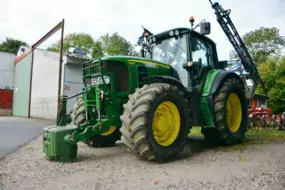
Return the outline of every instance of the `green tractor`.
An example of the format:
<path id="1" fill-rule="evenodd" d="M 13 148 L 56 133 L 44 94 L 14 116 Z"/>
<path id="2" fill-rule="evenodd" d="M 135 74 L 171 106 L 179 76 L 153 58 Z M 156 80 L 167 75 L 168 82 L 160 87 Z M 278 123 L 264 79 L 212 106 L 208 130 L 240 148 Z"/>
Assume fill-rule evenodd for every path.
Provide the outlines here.
<path id="1" fill-rule="evenodd" d="M 248 117 L 247 111 L 248 107 L 248 100 L 253 94 L 248 94 L 249 90 L 244 79 L 233 72 L 226 71 L 227 61 L 219 61 L 215 43 L 205 35 L 210 34 L 210 22 L 199 22 L 200 32 L 195 31 L 193 27 L 194 18 L 190 17 L 192 28 L 176 28 L 154 35 L 145 29 L 140 43 L 142 47 L 142 57 L 119 56 L 107 57 L 83 64 L 83 79 L 85 87 L 82 92 L 69 98 L 63 97 L 58 116 L 57 126 L 49 127 L 44 129 L 43 142 L 44 150 L 49 160 L 56 160 L 69 161 L 76 160 L 77 150 L 77 143 L 81 141 L 91 146 L 106 146 L 113 145 L 116 141 L 121 140 L 133 154 L 142 159 L 164 161 L 174 159 L 182 150 L 187 141 L 187 137 L 192 126 L 201 126 L 206 140 L 211 143 L 220 144 L 233 144 L 241 142 L 247 129 Z M 238 32 L 229 30 L 225 32 L 228 38 L 234 38 L 240 46 L 235 47 L 245 68 L 251 73 L 254 82 L 260 79 L 254 64 L 250 62 L 250 57 L 241 39 L 237 39 Z M 211 5 L 216 11 L 217 19 L 220 24 L 225 24 L 228 28 L 232 27 L 228 12 L 222 9 L 220 5 L 216 3 Z M 72 124 L 66 125 L 66 100 L 82 94 L 82 96 L 74 106 L 71 116 Z"/>

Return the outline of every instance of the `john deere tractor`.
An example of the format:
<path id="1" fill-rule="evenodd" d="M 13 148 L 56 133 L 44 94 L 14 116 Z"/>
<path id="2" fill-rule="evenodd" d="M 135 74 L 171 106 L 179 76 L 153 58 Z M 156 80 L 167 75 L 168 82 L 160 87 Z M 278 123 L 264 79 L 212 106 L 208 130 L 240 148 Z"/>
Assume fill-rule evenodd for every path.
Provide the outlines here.
<path id="1" fill-rule="evenodd" d="M 226 71 L 227 61 L 219 61 L 215 43 L 205 35 L 210 34 L 210 22 L 199 22 L 200 32 L 195 31 L 193 26 L 194 18 L 190 17 L 191 28 L 177 28 L 154 34 L 145 29 L 140 42 L 142 46 L 142 57 L 118 56 L 106 57 L 83 64 L 83 80 L 85 86 L 81 93 L 74 96 L 83 95 L 74 106 L 71 116 L 72 122 L 66 126 L 66 102 L 69 97 L 63 97 L 61 108 L 59 112 L 57 126 L 49 127 L 44 130 L 43 146 L 48 159 L 53 160 L 71 161 L 76 159 L 77 151 L 77 143 L 81 141 L 92 146 L 102 146 L 113 145 L 117 140 L 121 140 L 132 153 L 142 159 L 163 161 L 175 158 L 181 151 L 187 140 L 187 136 L 192 126 L 201 126 L 205 139 L 211 143 L 220 144 L 233 144 L 241 142 L 245 135 L 248 117 L 247 113 L 248 105 L 248 99 L 252 97 L 255 85 L 250 88 L 245 84 L 246 79 L 239 76 L 235 72 Z M 212 7 L 216 10 L 217 19 L 240 57 L 244 67 L 251 75 L 254 85 L 259 82 L 260 78 L 252 60 L 229 17 L 230 10 L 225 10 L 216 2 Z"/>

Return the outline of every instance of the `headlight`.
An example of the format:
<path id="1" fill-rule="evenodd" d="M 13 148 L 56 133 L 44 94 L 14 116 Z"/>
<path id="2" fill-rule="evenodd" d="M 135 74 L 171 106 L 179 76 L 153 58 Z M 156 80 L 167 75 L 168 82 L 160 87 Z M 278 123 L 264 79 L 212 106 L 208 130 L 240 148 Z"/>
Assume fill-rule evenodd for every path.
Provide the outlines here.
<path id="1" fill-rule="evenodd" d="M 111 80 L 110 82 L 110 76 L 104 76 L 104 79 L 106 84 L 110 84 Z"/>
<path id="2" fill-rule="evenodd" d="M 101 76 L 97 76 L 95 77 L 94 77 L 91 79 L 92 83 L 92 85 L 98 85 L 103 84 L 103 81 Z M 104 80 L 106 84 L 110 84 L 110 76 L 103 76 L 104 78 Z"/>
<path id="3" fill-rule="evenodd" d="M 156 38 L 154 36 L 152 39 L 154 43 L 156 42 Z"/>
<path id="4" fill-rule="evenodd" d="M 175 30 L 175 35 L 178 36 L 179 34 L 179 30 Z"/>
<path id="5" fill-rule="evenodd" d="M 174 35 L 174 31 L 170 31 L 169 34 L 171 37 Z"/>

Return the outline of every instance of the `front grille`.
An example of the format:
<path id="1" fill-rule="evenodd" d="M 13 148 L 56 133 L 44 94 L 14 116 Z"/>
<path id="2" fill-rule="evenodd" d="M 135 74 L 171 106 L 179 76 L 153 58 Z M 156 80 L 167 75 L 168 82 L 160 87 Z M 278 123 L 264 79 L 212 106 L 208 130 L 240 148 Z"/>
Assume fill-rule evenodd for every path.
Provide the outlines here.
<path id="1" fill-rule="evenodd" d="M 94 61 L 88 65 L 84 65 L 83 68 L 83 78 L 86 86 L 93 86 L 101 83 L 103 81 L 96 81 L 97 77 L 99 76 L 104 77 L 104 79 L 106 84 L 114 85 L 113 87 L 109 86 L 117 92 L 127 92 L 130 88 L 130 83 L 128 66 L 123 62 L 119 61 L 111 60 L 107 60 L 101 61 L 100 59 L 96 61 Z M 107 82 L 106 81 L 105 77 L 109 77 L 109 82 Z M 109 83 L 113 80 L 115 82 L 111 83 Z M 93 82 L 97 84 L 92 84 Z"/>
<path id="2" fill-rule="evenodd" d="M 93 68 L 93 72 L 95 73 L 99 73 L 100 71 L 100 65 L 98 64 L 96 65 L 94 65 Z"/>
<path id="3" fill-rule="evenodd" d="M 84 80 L 85 78 L 89 78 L 94 75 L 99 74 L 100 74 L 101 70 L 100 61 L 95 61 L 90 64 L 83 64 L 83 69 L 82 67 L 83 75 Z"/>
<path id="4" fill-rule="evenodd" d="M 113 78 L 110 80 L 114 80 L 114 88 L 116 92 L 127 92 L 130 88 L 130 83 L 128 66 L 123 62 L 115 60 L 108 60 L 103 62 L 103 68 L 104 72 L 107 71 L 113 73 Z"/>

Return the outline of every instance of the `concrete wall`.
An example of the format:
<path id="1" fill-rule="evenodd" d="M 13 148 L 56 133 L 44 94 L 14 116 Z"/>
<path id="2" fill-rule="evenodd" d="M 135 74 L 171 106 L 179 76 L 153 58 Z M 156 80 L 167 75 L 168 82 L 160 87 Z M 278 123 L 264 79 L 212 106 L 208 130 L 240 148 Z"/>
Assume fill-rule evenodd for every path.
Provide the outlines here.
<path id="1" fill-rule="evenodd" d="M 57 113 L 57 103 L 58 91 L 59 57 L 59 53 L 50 52 L 38 49 L 34 50 L 34 56 L 33 71 L 32 82 L 31 105 L 31 110 L 30 117 L 49 119 L 56 119 Z"/>
<path id="2" fill-rule="evenodd" d="M 1 52 L 0 53 L 0 89 L 6 89 L 10 90 L 14 89 L 14 74 L 15 70 L 14 61 L 16 59 L 16 55 L 11 53 Z"/>
<path id="3" fill-rule="evenodd" d="M 32 52 L 28 54 L 21 60 L 15 65 L 15 83 L 13 101 L 13 115 L 16 116 L 28 117 L 29 102 L 30 82 L 31 60 L 32 62 Z"/>

